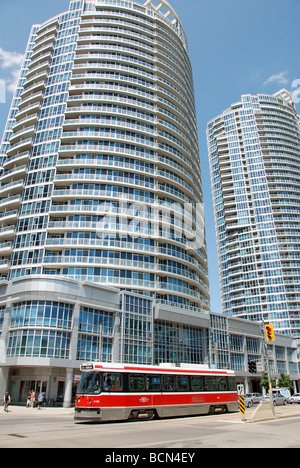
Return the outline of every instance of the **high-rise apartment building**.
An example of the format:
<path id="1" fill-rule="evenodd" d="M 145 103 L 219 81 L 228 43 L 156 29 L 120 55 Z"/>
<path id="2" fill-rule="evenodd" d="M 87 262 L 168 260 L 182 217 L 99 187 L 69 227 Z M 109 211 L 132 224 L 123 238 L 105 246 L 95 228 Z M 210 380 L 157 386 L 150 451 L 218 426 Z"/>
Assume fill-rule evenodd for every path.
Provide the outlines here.
<path id="1" fill-rule="evenodd" d="M 256 321 L 264 320 L 274 323 L 277 333 L 300 336 L 300 177 L 300 140 L 299 119 L 291 96 L 287 91 L 283 90 L 274 95 L 242 96 L 241 101 L 233 105 L 221 115 L 208 123 L 207 134 L 212 184 L 223 311 L 230 316 L 236 316 Z"/>
<path id="2" fill-rule="evenodd" d="M 201 320 L 207 321 L 209 308 L 208 270 L 204 230 L 200 166 L 192 73 L 185 34 L 178 16 L 167 2 L 108 0 L 71 0 L 68 11 L 32 28 L 16 92 L 13 99 L 1 147 L 0 204 L 0 390 L 12 386 L 16 401 L 21 401 L 31 386 L 52 395 L 63 390 L 71 402 L 72 380 L 82 361 L 99 359 L 107 361 L 151 364 L 161 362 L 207 362 L 208 337 L 206 329 L 201 328 Z"/>
<path id="3" fill-rule="evenodd" d="M 155 7 L 150 0 L 145 3 L 97 0 L 70 1 L 70 10 L 32 29 L 20 80 L 10 113 L 2 147 L 2 168 L 0 196 L 1 277 L 11 280 L 30 275 L 54 275 L 154 295 L 158 302 L 188 306 L 208 310 L 209 299 L 207 262 L 202 213 L 202 192 L 192 74 L 185 35 L 178 17 L 166 1 Z"/>

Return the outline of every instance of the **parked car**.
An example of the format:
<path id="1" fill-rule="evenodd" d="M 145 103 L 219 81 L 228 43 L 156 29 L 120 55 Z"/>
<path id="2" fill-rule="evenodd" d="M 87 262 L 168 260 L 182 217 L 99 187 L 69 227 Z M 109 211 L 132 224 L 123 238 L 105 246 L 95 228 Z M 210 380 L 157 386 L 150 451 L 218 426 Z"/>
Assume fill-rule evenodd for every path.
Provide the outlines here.
<path id="1" fill-rule="evenodd" d="M 284 396 L 279 392 L 277 391 L 273 391 L 273 405 L 276 406 L 283 406 L 288 404 L 288 398 Z M 266 397 L 266 399 L 269 399 L 269 394 L 267 394 Z"/>
<path id="2" fill-rule="evenodd" d="M 252 398 L 252 394 L 246 394 L 245 397 L 245 407 L 247 408 L 251 408 L 253 405 L 254 404 Z"/>
<path id="3" fill-rule="evenodd" d="M 253 393 L 248 395 L 252 395 L 252 399 L 254 404 L 256 404 L 260 403 L 260 402 L 263 398 L 263 396 L 259 393 Z"/>
<path id="4" fill-rule="evenodd" d="M 283 406 L 288 404 L 287 398 L 282 395 L 283 394 L 278 393 L 278 394 L 273 395 L 273 402 L 274 406 Z"/>
<path id="5" fill-rule="evenodd" d="M 290 398 L 291 396 L 288 390 L 284 389 L 273 389 L 273 400 L 279 397 L 279 398 L 282 397 L 284 398 L 284 404 L 288 404 L 290 402 Z"/>
<path id="6" fill-rule="evenodd" d="M 287 403 L 290 403 L 291 393 L 290 389 L 286 388 L 275 388 L 277 389 L 273 389 L 273 392 L 277 391 L 281 393 L 281 395 L 283 395 L 286 399 Z"/>
<path id="7" fill-rule="evenodd" d="M 300 404 L 300 393 L 296 393 L 298 394 L 294 394 L 290 399 L 290 404 L 294 404 L 295 403 Z"/>

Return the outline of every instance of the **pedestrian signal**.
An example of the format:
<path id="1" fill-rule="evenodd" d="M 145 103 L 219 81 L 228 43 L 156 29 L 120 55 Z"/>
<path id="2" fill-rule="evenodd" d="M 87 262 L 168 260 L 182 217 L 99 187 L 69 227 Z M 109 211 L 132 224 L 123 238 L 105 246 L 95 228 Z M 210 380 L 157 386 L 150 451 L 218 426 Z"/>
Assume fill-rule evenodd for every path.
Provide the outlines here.
<path id="1" fill-rule="evenodd" d="M 265 329 L 266 339 L 267 342 L 274 341 L 275 341 L 275 339 L 274 326 L 271 324 L 267 324 L 269 325 L 265 325 Z"/>

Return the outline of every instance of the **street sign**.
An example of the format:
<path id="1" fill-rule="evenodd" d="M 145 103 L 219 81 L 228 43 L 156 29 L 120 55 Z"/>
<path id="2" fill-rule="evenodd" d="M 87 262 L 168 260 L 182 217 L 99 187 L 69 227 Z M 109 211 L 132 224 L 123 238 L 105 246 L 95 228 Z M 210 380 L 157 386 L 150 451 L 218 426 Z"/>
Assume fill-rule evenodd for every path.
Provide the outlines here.
<path id="1" fill-rule="evenodd" d="M 243 419 L 245 422 L 245 391 L 244 386 L 243 384 L 239 384 L 237 385 L 237 389 L 239 400 L 239 407 L 240 413 L 244 414 L 243 415 Z"/>
<path id="2" fill-rule="evenodd" d="M 239 404 L 240 412 L 244 415 L 246 411 L 245 408 L 245 397 L 243 396 L 239 396 Z"/>
<path id="3" fill-rule="evenodd" d="M 265 368 L 264 363 L 263 361 L 258 361 L 257 364 L 257 372 L 260 373 L 264 372 Z"/>

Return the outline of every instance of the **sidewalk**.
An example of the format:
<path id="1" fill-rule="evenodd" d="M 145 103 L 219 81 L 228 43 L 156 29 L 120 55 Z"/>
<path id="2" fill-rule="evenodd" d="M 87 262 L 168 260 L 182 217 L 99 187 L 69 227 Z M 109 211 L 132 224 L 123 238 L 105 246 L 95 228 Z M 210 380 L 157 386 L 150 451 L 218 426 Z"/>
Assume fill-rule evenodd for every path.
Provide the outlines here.
<path id="1" fill-rule="evenodd" d="M 264 421 L 280 419 L 284 419 L 296 417 L 300 417 L 300 405 L 285 405 L 287 406 L 282 406 L 274 407 L 275 414 L 274 418 L 273 416 L 263 416 L 262 418 L 258 417 L 258 419 L 253 421 L 251 419 L 252 416 L 256 410 L 257 410 L 258 406 L 255 406 L 250 409 L 247 409 L 246 412 L 245 416 L 246 422 L 260 422 Z"/>
<path id="2" fill-rule="evenodd" d="M 63 415 L 67 415 L 74 416 L 74 407 L 70 408 L 58 407 L 43 407 L 39 410 L 36 408 L 26 408 L 26 406 L 11 405 L 10 407 L 9 405 L 9 412 L 5 413 L 3 408 L 0 409 L 1 416 L 3 412 L 3 414 L 23 416 L 25 415 L 30 417 L 39 413 L 44 413 L 42 414 L 52 416 Z"/>

